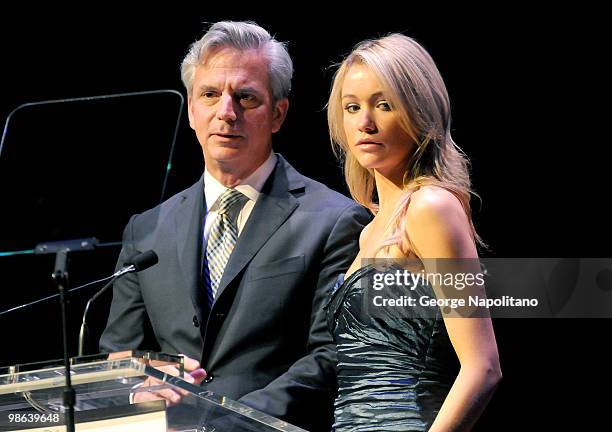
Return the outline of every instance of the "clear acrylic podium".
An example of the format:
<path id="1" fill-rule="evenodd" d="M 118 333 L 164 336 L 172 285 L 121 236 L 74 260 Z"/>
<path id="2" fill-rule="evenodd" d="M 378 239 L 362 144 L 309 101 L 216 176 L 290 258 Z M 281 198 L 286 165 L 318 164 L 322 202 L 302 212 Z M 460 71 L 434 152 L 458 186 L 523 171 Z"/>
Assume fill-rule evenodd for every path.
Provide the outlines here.
<path id="1" fill-rule="evenodd" d="M 71 359 L 71 372 L 72 384 L 76 392 L 75 419 L 76 431 L 122 431 L 199 431 L 203 432 L 244 431 L 280 431 L 295 432 L 304 430 L 232 400 L 160 371 L 156 367 L 171 364 L 182 366 L 182 357 L 154 353 L 133 351 L 129 352 L 80 357 Z M 0 368 L 0 431 L 65 431 L 62 400 L 65 381 L 65 370 L 61 361 L 57 361 Z M 164 388 L 180 388 L 188 393 L 178 405 L 168 407 L 163 401 L 130 404 L 130 395 L 136 392 L 157 391 Z M 138 386 L 149 376 L 159 379 L 164 383 L 158 386 Z"/>

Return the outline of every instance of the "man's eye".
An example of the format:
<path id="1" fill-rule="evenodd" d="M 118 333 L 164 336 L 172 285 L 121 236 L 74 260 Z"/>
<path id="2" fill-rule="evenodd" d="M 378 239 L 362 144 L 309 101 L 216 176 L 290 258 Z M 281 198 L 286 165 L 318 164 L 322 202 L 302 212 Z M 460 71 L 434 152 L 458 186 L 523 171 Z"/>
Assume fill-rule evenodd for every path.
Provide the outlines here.
<path id="1" fill-rule="evenodd" d="M 206 91 L 208 92 L 203 92 L 202 95 L 204 98 L 209 99 L 216 97 L 216 93 L 211 91 Z"/>
<path id="2" fill-rule="evenodd" d="M 245 95 L 240 95 L 239 98 L 242 104 L 243 103 L 252 104 L 256 102 L 256 98 L 254 95 L 250 94 L 243 94 Z"/>
<path id="3" fill-rule="evenodd" d="M 243 107 L 247 108 L 251 108 L 255 107 L 259 105 L 259 102 L 256 96 L 252 94 L 243 94 L 238 96 L 239 100 L 239 102 Z"/>
<path id="4" fill-rule="evenodd" d="M 358 111 L 360 107 L 358 105 L 354 104 L 348 104 L 350 105 L 345 106 L 345 110 L 349 113 L 354 113 Z"/>

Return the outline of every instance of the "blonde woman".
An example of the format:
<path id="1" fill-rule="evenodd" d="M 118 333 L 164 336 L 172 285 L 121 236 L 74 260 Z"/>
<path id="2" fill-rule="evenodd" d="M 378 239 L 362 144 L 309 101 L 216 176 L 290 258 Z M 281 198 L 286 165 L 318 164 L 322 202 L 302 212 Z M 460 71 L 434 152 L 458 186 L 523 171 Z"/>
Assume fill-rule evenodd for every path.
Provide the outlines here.
<path id="1" fill-rule="evenodd" d="M 490 317 L 460 318 L 438 315 L 433 319 L 410 319 L 397 308 L 387 308 L 376 317 L 372 316 L 373 307 L 365 307 L 365 282 L 378 270 L 372 265 L 362 265 L 368 259 L 415 259 L 427 270 L 429 259 L 477 258 L 477 244 L 482 244 L 472 222 L 469 202 L 471 191 L 467 160 L 451 138 L 449 100 L 444 83 L 430 55 L 415 40 L 400 34 L 393 34 L 382 38 L 360 43 L 342 63 L 335 75 L 328 105 L 328 120 L 332 142 L 344 161 L 345 178 L 354 199 L 374 213 L 373 221 L 361 232 L 359 254 L 347 272 L 342 283 L 337 284 L 327 307 L 329 324 L 338 348 L 338 394 L 335 404 L 335 427 L 337 431 L 352 430 L 454 431 L 470 429 L 482 412 L 501 377 L 497 347 Z"/>

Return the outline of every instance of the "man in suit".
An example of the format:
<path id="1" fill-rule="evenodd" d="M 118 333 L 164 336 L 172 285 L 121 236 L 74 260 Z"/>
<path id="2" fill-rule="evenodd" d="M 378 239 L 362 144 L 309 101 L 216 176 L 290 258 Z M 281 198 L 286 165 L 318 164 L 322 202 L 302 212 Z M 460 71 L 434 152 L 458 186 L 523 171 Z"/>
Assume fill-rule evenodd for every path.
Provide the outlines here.
<path id="1" fill-rule="evenodd" d="M 287 111 L 293 65 L 284 45 L 254 23 L 222 22 L 214 24 L 200 40 L 193 44 L 182 65 L 182 77 L 188 93 L 189 121 L 202 147 L 206 172 L 196 184 L 152 209 L 131 218 L 124 232 L 124 244 L 117 266 L 138 251 L 156 250 L 160 264 L 137 274 L 131 274 L 115 284 L 110 316 L 99 346 L 104 352 L 143 348 L 149 326 L 162 351 L 187 355 L 187 369 L 203 378 L 205 388 L 310 430 L 330 430 L 335 382 L 335 347 L 327 329 L 323 305 L 339 274 L 346 270 L 356 255 L 360 230 L 370 220 L 367 212 L 351 200 L 298 173 L 285 159 L 272 152 L 272 134 L 280 129 Z M 162 393 L 153 396 L 174 400 L 179 395 Z"/>

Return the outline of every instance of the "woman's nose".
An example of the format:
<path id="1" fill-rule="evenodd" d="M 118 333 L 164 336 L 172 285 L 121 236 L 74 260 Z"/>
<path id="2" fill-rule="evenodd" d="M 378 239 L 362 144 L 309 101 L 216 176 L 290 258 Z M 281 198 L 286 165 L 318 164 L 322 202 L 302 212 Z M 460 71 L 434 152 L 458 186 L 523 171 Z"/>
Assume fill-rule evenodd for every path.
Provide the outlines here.
<path id="1" fill-rule="evenodd" d="M 367 133 L 371 133 L 376 131 L 376 125 L 372 116 L 367 110 L 363 110 L 359 119 L 358 125 L 359 131 Z"/>

